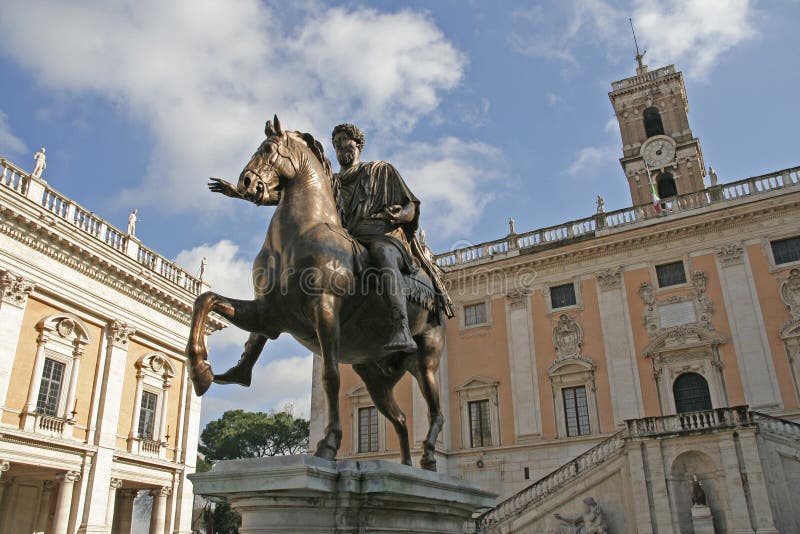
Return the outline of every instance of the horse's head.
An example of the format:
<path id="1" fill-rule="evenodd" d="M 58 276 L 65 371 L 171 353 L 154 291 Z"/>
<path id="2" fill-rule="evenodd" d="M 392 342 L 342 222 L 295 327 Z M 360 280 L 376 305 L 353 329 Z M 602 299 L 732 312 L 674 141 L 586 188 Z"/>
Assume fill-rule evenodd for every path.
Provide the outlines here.
<path id="1" fill-rule="evenodd" d="M 323 154 L 321 144 L 310 135 L 283 129 L 276 114 L 273 121 L 267 121 L 265 128 L 266 138 L 259 147 L 241 173 L 237 186 L 238 191 L 242 197 L 260 205 L 278 205 L 282 192 L 304 167 L 303 162 L 315 159 L 302 157 L 305 153 L 311 152 L 321 166 L 324 173 L 330 177 L 331 171 L 330 164 Z"/>

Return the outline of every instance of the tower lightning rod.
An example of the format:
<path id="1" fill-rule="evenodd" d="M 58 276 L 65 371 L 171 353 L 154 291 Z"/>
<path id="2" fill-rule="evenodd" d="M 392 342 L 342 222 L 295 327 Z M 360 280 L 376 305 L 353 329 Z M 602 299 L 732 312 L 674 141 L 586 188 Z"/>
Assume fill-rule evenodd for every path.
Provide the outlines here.
<path id="1" fill-rule="evenodd" d="M 643 58 L 646 53 L 646 49 L 644 52 L 640 53 L 637 39 L 635 33 L 634 27 L 632 23 L 632 18 L 629 18 L 629 21 L 633 36 L 636 49 L 636 60 L 638 65 L 637 74 L 641 74 L 647 71 L 647 66 L 643 64 Z"/>

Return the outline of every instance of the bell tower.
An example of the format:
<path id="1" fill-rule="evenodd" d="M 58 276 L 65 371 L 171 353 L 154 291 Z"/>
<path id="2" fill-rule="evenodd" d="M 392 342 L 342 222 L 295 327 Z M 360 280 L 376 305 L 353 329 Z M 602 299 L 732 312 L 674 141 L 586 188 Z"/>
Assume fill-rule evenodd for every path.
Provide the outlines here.
<path id="1" fill-rule="evenodd" d="M 693 136 L 688 119 L 688 103 L 682 74 L 671 65 L 650 71 L 643 61 L 643 55 L 637 51 L 637 64 L 636 75 L 612 83 L 612 91 L 608 94 L 620 128 L 623 147 L 623 154 L 620 162 L 629 184 L 633 205 L 652 203 L 652 197 L 647 169 L 660 198 L 664 199 L 704 189 L 705 169 L 699 140 Z"/>

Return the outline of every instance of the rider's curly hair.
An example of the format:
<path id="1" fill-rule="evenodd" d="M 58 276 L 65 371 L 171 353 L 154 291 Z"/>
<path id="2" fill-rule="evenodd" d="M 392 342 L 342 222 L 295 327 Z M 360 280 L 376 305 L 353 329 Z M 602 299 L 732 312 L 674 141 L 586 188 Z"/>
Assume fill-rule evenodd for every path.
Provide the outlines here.
<path id="1" fill-rule="evenodd" d="M 332 141 L 336 134 L 342 132 L 355 141 L 360 151 L 365 144 L 365 137 L 361 129 L 353 124 L 346 123 L 335 126 L 332 132 L 331 137 Z"/>

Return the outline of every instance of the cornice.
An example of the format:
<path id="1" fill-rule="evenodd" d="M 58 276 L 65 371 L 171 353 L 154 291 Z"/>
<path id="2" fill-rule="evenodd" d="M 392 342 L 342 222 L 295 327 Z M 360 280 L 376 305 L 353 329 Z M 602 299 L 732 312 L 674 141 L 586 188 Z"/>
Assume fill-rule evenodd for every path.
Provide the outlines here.
<path id="1" fill-rule="evenodd" d="M 448 268 L 445 275 L 446 280 L 453 285 L 453 290 L 463 287 L 473 274 L 488 271 L 503 272 L 509 275 L 522 269 L 545 269 L 565 267 L 575 263 L 643 249 L 655 243 L 662 245 L 684 239 L 713 233 L 722 229 L 729 230 L 745 227 L 756 222 L 777 219 L 794 210 L 800 214 L 800 195 L 797 200 L 775 204 L 771 203 L 753 210 L 752 204 L 747 205 L 747 211 L 737 211 L 743 206 L 733 206 L 725 210 L 706 212 L 693 216 L 660 221 L 656 224 L 630 228 L 613 233 L 594 237 L 577 243 L 564 243 L 562 252 L 556 248 L 541 250 L 534 248 L 521 250 L 519 255 L 476 264 Z M 691 221 L 695 217 L 703 217 L 702 220 Z"/>
<path id="2" fill-rule="evenodd" d="M 72 241 L 58 234 L 43 220 L 36 220 L 6 206 L 0 206 L 0 232 L 31 249 L 47 256 L 83 275 L 93 279 L 137 301 L 166 316 L 186 325 L 191 323 L 194 295 L 182 289 L 175 291 L 187 294 L 178 296 L 167 291 L 148 281 L 116 261 L 110 260 L 82 245 L 78 240 Z M 226 326 L 223 322 L 210 318 L 213 330 L 217 330 Z"/>

